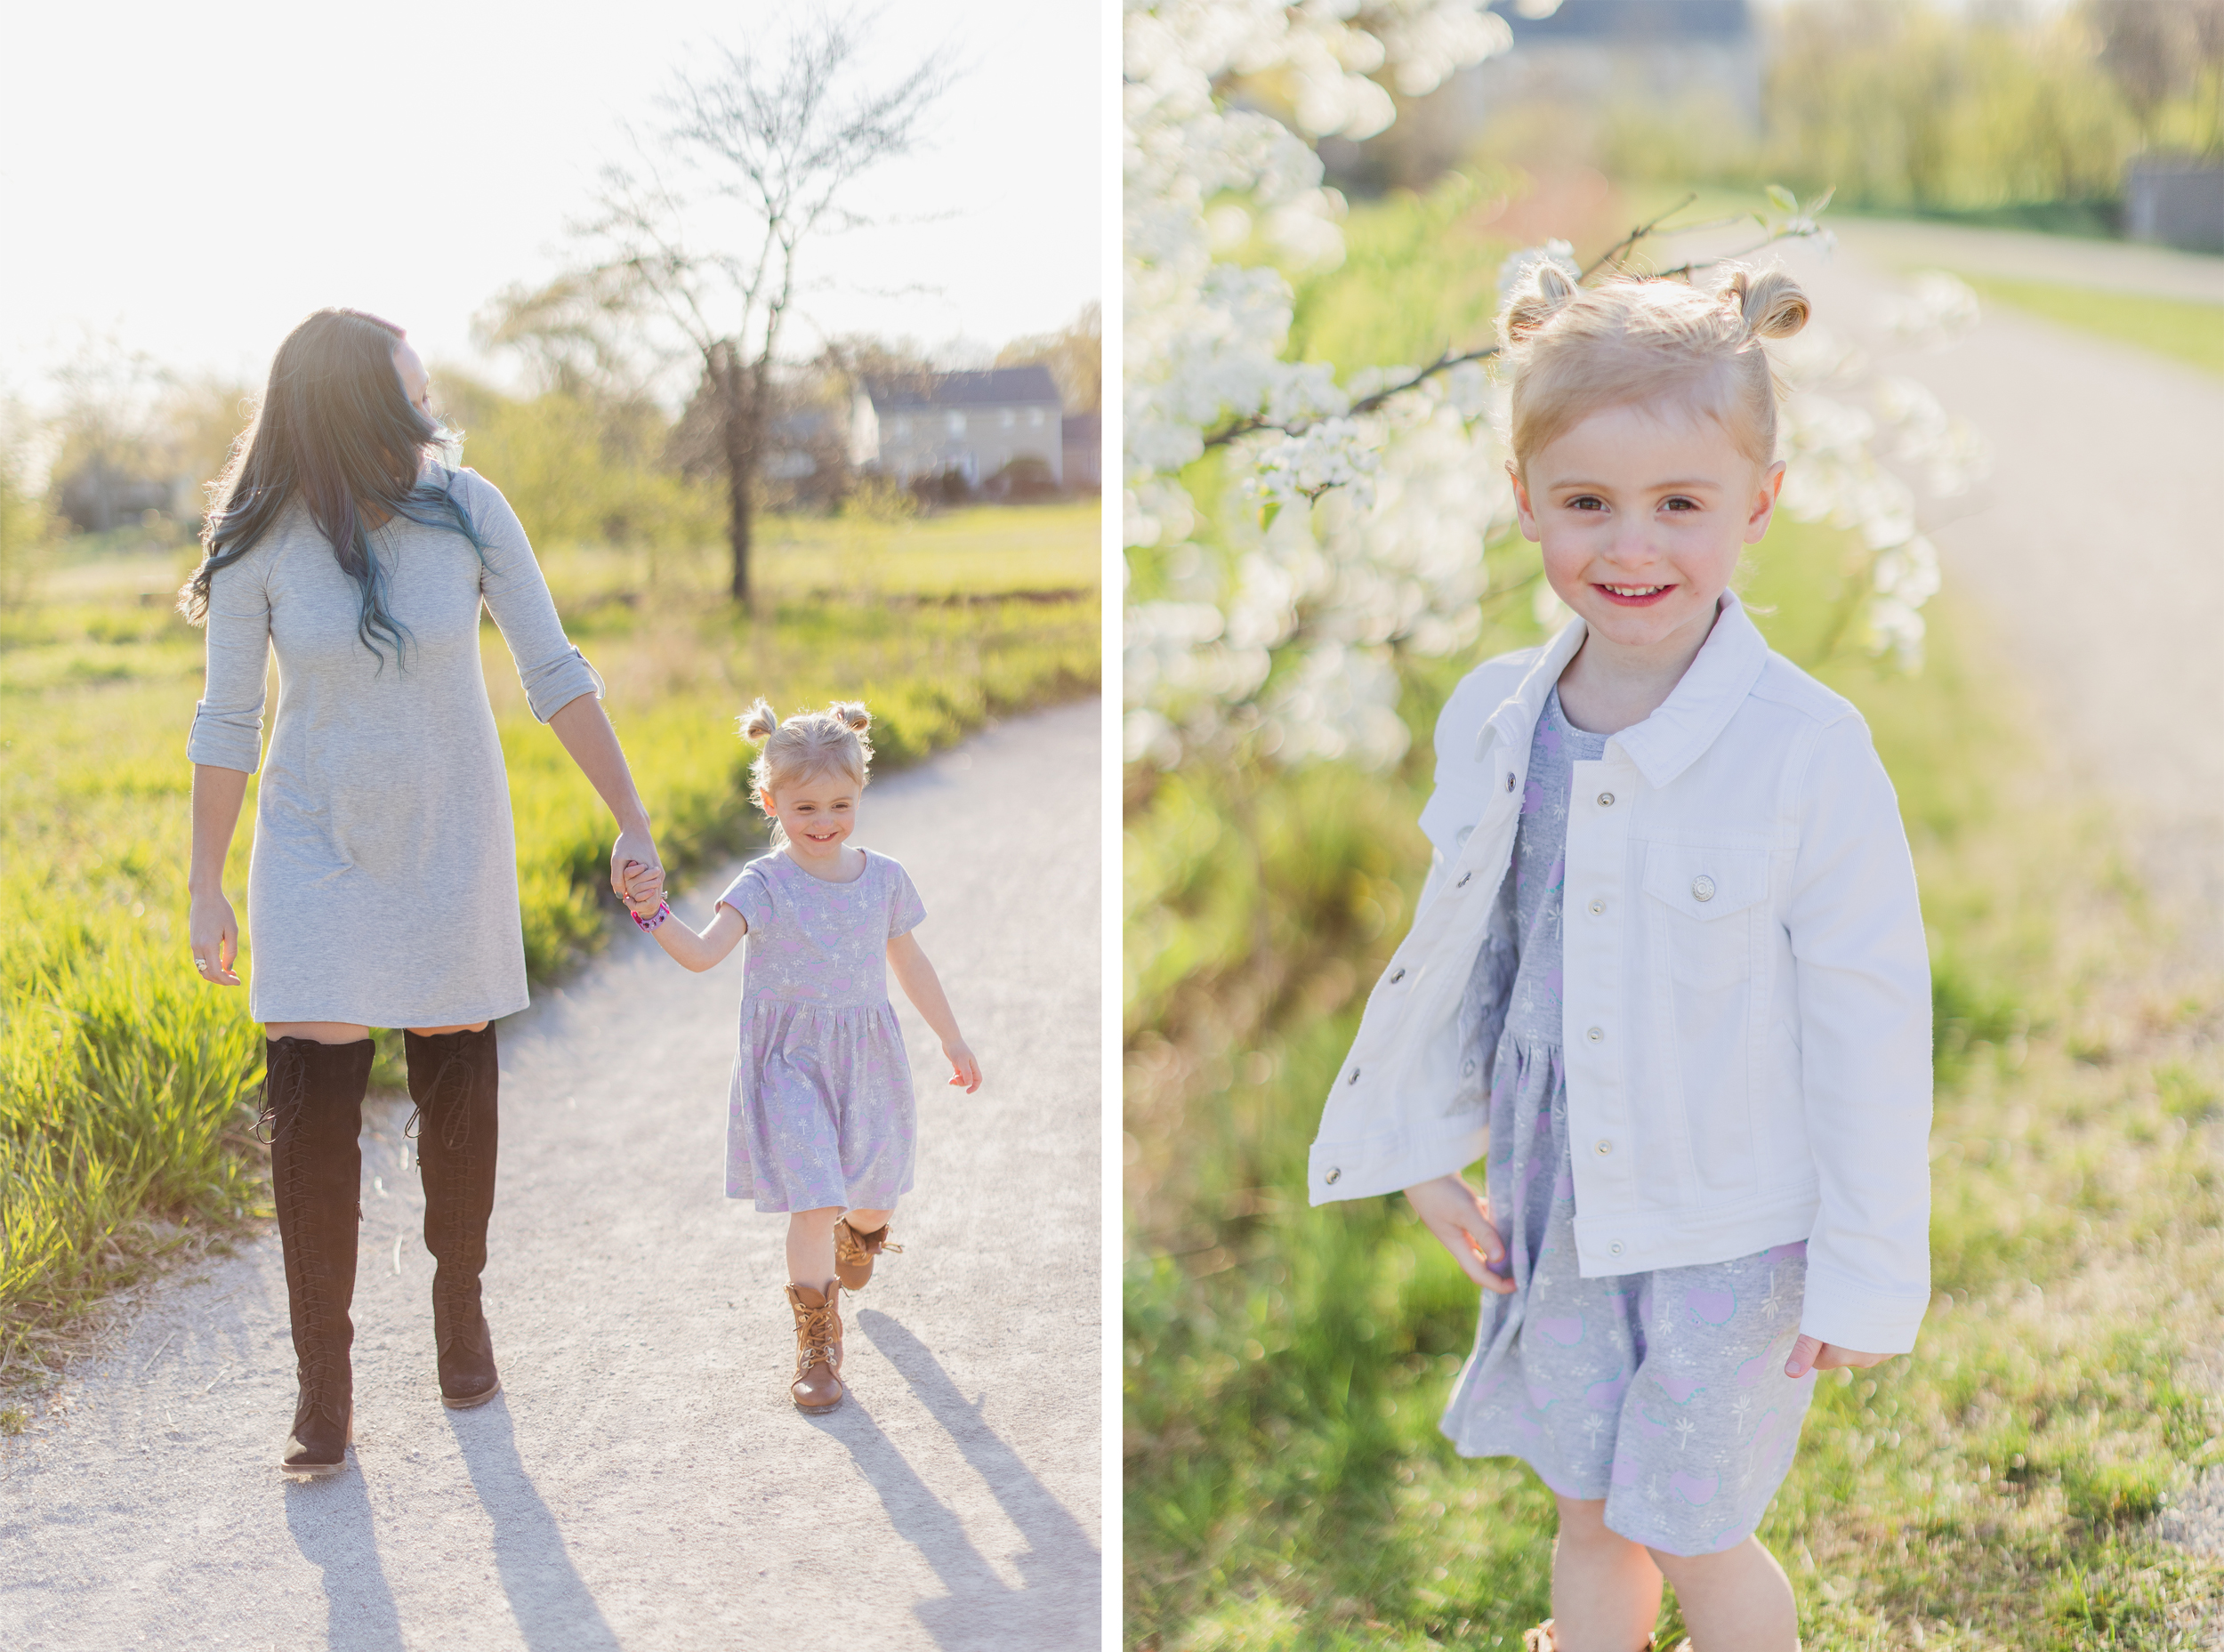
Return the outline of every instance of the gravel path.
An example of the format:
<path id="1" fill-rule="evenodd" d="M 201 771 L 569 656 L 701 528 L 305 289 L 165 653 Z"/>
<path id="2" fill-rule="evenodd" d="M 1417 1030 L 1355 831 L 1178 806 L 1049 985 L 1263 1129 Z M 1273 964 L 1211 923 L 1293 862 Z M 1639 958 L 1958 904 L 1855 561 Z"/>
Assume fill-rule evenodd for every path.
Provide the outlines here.
<path id="1" fill-rule="evenodd" d="M 869 791 L 858 837 L 905 861 L 930 908 L 920 933 L 988 1076 L 978 1096 L 948 1092 L 932 1040 L 898 997 L 922 1098 L 918 1185 L 897 1219 L 904 1245 L 848 1308 L 847 1404 L 826 1419 L 804 1419 L 786 1397 L 794 1340 L 783 1296 L 783 1221 L 721 1196 L 723 1107 L 738 1003 L 737 963 L 694 977 L 628 929 L 604 960 L 504 1027 L 502 1177 L 485 1289 L 505 1392 L 482 1409 L 450 1414 L 437 1401 L 420 1189 L 401 1157 L 406 1103 L 368 1108 L 357 1345 L 357 1441 L 349 1471 L 323 1484 L 288 1485 L 274 1469 L 294 1395 L 284 1285 L 276 1239 L 152 1293 L 106 1355 L 73 1373 L 28 1434 L 0 1447 L 0 1644 L 13 1651 L 469 1646 L 476 1652 L 844 1645 L 1000 1648 L 1094 1645 L 1100 1628 L 1100 707 L 1092 701 L 1011 722 Z M 681 907 L 699 925 L 726 874 L 704 879 Z"/>
<path id="2" fill-rule="evenodd" d="M 2091 789 L 2119 812 L 2161 912 L 2196 957 L 2224 963 L 2224 537 L 2213 503 L 2224 439 L 2224 378 L 1989 303 L 1978 326 L 1944 350 L 1879 350 L 1881 367 L 1930 387 L 1949 412 L 1971 420 L 1993 444 L 1992 475 L 1968 496 L 1925 505 L 1948 580 L 1995 621 L 2012 657 L 2028 663 L 2029 686 Z M 1843 334 L 1864 334 L 1898 271 L 1916 268 L 2024 269 L 2041 278 L 2224 300 L 2224 261 L 2156 249 L 1911 224 L 1855 222 L 1833 254 L 1793 244 L 1781 254 L 1816 296 L 1817 321 Z"/>

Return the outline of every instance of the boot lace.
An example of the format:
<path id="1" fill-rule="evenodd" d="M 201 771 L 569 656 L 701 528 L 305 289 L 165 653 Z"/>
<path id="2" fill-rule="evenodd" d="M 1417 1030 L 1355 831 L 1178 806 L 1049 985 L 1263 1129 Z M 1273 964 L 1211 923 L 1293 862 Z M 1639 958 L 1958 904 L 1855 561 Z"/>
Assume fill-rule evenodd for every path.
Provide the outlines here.
<path id="1" fill-rule="evenodd" d="M 828 1302 L 817 1307 L 800 1305 L 796 1308 L 798 1347 L 797 1374 L 800 1379 L 816 1364 L 825 1364 L 831 1369 L 834 1364 L 833 1344 L 840 1336 L 835 1308 Z"/>
<path id="2" fill-rule="evenodd" d="M 903 1247 L 886 1237 L 886 1226 L 877 1231 L 883 1237 L 869 1239 L 859 1235 L 845 1220 L 837 1221 L 835 1234 L 838 1260 L 854 1267 L 870 1257 L 884 1252 L 896 1254 L 903 1254 Z"/>

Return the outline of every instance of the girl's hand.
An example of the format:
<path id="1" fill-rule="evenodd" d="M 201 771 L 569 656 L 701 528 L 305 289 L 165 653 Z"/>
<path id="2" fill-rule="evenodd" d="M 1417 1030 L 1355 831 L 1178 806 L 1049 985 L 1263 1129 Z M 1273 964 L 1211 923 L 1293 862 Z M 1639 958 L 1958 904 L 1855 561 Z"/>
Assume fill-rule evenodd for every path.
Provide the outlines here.
<path id="1" fill-rule="evenodd" d="M 238 928 L 232 906 L 220 892 L 193 897 L 189 906 L 189 931 L 196 974 L 203 980 L 218 985 L 238 985 L 241 981 L 231 967 L 238 955 Z"/>
<path id="2" fill-rule="evenodd" d="M 1868 1368 L 1897 1356 L 1844 1349 L 1802 1334 L 1798 1338 L 1785 1369 L 1786 1376 L 1794 1379 L 1805 1376 L 1809 1372 L 1841 1368 Z"/>
<path id="3" fill-rule="evenodd" d="M 659 866 L 645 865 L 637 861 L 628 860 L 622 868 L 620 893 L 631 910 L 644 914 L 653 912 L 663 899 L 663 868 Z"/>
<path id="4" fill-rule="evenodd" d="M 982 1082 L 980 1069 L 977 1060 L 963 1039 L 953 1038 L 943 1043 L 943 1051 L 955 1069 L 949 1084 L 963 1087 L 968 1094 L 977 1092 Z"/>
<path id="5" fill-rule="evenodd" d="M 1477 1285 L 1500 1294 L 1511 1293 L 1517 1287 L 1504 1271 L 1507 1252 L 1490 1219 L 1487 1202 L 1455 1172 L 1404 1189 L 1408 1199 L 1424 1224 Z"/>

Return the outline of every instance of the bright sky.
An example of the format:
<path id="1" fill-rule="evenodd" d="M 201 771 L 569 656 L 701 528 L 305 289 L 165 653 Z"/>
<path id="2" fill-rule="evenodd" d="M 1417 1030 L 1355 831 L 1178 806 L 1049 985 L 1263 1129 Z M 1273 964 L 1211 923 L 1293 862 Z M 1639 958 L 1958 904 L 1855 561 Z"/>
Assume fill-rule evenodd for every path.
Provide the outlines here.
<path id="1" fill-rule="evenodd" d="M 627 8 L 568 0 L 398 8 L 173 1 L 10 8 L 7 89 L 0 100 L 0 391 L 44 401 L 46 373 L 103 335 L 179 369 L 222 371 L 260 385 L 277 342 L 305 312 L 332 303 L 367 309 L 403 325 L 425 358 L 511 377 L 471 351 L 470 318 L 503 286 L 552 276 L 568 258 L 567 222 L 584 211 L 600 165 L 629 153 L 620 123 L 652 124 L 658 92 L 713 38 L 739 45 L 788 12 L 772 0 L 646 0 Z M 1100 292 L 1099 0 L 899 0 L 871 25 L 875 85 L 947 43 L 965 71 L 936 108 L 921 152 L 866 175 L 855 203 L 872 217 L 910 220 L 821 241 L 808 257 L 812 281 L 782 353 L 810 354 L 823 333 L 870 332 L 941 347 L 958 338 L 986 345 L 1060 326 Z"/>

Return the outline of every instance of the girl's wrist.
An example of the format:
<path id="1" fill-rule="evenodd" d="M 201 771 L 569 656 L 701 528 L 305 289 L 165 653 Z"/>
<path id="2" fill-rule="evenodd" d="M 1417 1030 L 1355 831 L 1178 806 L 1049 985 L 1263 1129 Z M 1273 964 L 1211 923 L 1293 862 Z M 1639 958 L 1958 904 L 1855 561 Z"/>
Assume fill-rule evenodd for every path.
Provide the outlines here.
<path id="1" fill-rule="evenodd" d="M 667 902 L 659 900 L 653 914 L 645 916 L 641 911 L 629 907 L 629 915 L 639 927 L 645 931 L 653 931 L 673 915 Z"/>

